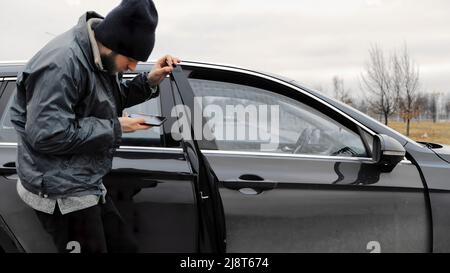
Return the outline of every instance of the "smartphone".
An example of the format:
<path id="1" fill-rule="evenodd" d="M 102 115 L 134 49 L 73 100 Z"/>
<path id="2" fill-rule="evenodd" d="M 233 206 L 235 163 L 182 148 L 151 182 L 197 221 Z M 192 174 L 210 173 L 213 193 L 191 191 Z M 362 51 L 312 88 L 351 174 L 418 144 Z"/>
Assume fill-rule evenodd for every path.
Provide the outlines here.
<path id="1" fill-rule="evenodd" d="M 166 117 L 149 115 L 141 114 L 129 114 L 129 117 L 132 118 L 144 118 L 145 120 L 144 124 L 152 126 L 160 126 L 166 121 Z"/>

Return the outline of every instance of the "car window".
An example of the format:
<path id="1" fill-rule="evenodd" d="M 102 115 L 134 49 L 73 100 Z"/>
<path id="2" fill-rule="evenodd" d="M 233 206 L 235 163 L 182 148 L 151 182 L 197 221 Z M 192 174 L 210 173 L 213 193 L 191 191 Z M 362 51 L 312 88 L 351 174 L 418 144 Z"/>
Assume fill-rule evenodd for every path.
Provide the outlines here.
<path id="1" fill-rule="evenodd" d="M 158 147 L 161 146 L 161 127 L 154 127 L 150 129 L 138 131 L 131 133 L 124 133 L 122 136 L 122 141 L 121 145 L 130 146 L 154 146 Z M 17 135 L 10 120 L 10 111 L 14 96 L 11 94 L 9 98 L 2 98 L 2 100 L 7 100 L 5 110 L 2 114 L 0 121 L 0 142 L 17 142 Z M 139 114 L 141 113 L 153 115 L 161 115 L 160 102 L 159 96 L 143 103 L 134 106 L 124 110 L 129 114 Z M 9 82 L 4 93 L 2 93 L 6 96 L 13 93 L 11 89 L 15 89 L 15 82 Z"/>
<path id="2" fill-rule="evenodd" d="M 362 135 L 366 142 L 368 146 L 369 151 L 372 153 L 373 151 L 373 145 L 374 137 L 367 132 L 363 130 L 362 131 Z"/>
<path id="3" fill-rule="evenodd" d="M 121 145 L 130 146 L 149 146 L 158 147 L 162 145 L 161 137 L 162 131 L 162 127 L 155 126 L 147 130 L 139 130 L 132 133 L 124 133 L 122 136 L 122 141 Z M 130 114 L 141 114 L 154 115 L 161 116 L 160 97 L 157 97 L 145 102 L 123 110 Z"/>
<path id="4" fill-rule="evenodd" d="M 0 125 L 0 142 L 6 142 L 17 143 L 17 135 L 10 120 L 10 109 L 12 101 L 13 96 L 9 95 L 12 94 L 15 87 L 15 82 L 11 81 L 7 82 L 0 82 L 0 94 L 2 94 L 2 98 L 0 100 L 0 105 L 6 105 L 5 110 L 1 112 Z"/>
<path id="5" fill-rule="evenodd" d="M 265 152 L 315 155 L 356 157 L 366 157 L 367 153 L 360 135 L 349 129 L 328 116 L 301 102 L 280 94 L 259 88 L 232 83 L 197 79 L 189 79 L 196 97 L 197 105 L 201 106 L 203 117 L 202 123 L 204 132 L 211 132 L 210 141 L 199 142 L 202 148 L 233 151 L 256 152 L 264 151 Z M 278 142 L 278 145 L 269 145 L 271 142 Z M 244 114 L 238 114 L 243 109 Z M 266 148 L 261 149 L 264 143 Z M 267 149 L 268 145 L 272 149 Z"/>

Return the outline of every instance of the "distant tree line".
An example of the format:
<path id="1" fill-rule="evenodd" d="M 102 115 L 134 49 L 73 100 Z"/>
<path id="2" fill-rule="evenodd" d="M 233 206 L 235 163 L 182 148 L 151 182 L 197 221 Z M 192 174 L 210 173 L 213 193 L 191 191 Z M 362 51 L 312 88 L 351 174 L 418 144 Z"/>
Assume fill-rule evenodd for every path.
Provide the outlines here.
<path id="1" fill-rule="evenodd" d="M 429 93 L 425 92 L 421 86 L 419 68 L 411 58 L 406 43 L 401 50 L 395 51 L 388 56 L 383 51 L 379 46 L 373 45 L 369 50 L 369 58 L 360 77 L 360 85 L 363 92 L 363 97 L 358 99 L 352 98 L 350 90 L 345 88 L 343 79 L 337 76 L 332 79 L 334 95 L 335 98 L 356 108 L 361 111 L 379 119 L 381 121 L 388 125 L 390 119 L 394 119 L 406 122 L 406 134 L 410 136 L 410 122 L 414 119 L 421 120 L 426 119 L 436 121 L 443 119 L 450 119 L 450 97 L 438 92 Z"/>

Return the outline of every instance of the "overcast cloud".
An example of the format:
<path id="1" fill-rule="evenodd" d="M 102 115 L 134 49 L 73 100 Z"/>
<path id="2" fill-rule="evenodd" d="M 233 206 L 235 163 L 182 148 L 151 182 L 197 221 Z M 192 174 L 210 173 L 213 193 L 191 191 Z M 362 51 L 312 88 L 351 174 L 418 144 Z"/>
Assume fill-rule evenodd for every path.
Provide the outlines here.
<path id="1" fill-rule="evenodd" d="M 326 0 L 283 0 L 275 1 L 253 0 L 184 0 L 155 0 L 160 16 L 155 49 L 149 59 L 155 59 L 168 52 L 187 60 L 203 61 L 229 64 L 262 70 L 286 76 L 313 87 L 320 86 L 330 93 L 332 76 L 337 75 L 344 79 L 347 86 L 357 93 L 359 77 L 368 57 L 368 50 L 371 44 L 377 44 L 387 51 L 400 48 L 406 41 L 412 57 L 420 67 L 423 89 L 430 91 L 450 92 L 450 0 L 344 0 L 340 1 Z M 104 15 L 121 1 L 113 0 L 63 0 L 16 0 L 3 3 L 0 12 L 0 24 L 2 31 L 0 46 L 0 60 L 27 60 L 55 35 L 60 34 L 74 25 L 82 13 L 88 10 L 94 10 Z"/>

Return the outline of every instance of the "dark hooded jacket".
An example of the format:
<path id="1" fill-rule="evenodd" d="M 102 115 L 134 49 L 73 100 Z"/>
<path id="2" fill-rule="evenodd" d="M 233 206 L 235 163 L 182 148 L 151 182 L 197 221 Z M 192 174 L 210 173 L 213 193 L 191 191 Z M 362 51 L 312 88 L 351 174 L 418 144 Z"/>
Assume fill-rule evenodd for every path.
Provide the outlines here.
<path id="1" fill-rule="evenodd" d="M 118 119 L 124 109 L 143 102 L 159 94 L 153 91 L 147 80 L 147 73 L 142 73 L 128 81 L 122 81 L 120 74 L 112 75 L 99 69 L 95 64 L 87 28 L 87 21 L 91 18 L 104 18 L 94 12 L 88 12 L 79 18 L 78 24 L 71 29 L 53 39 L 28 62 L 23 72 L 18 76 L 16 93 L 11 111 L 11 120 L 19 136 L 17 163 L 17 171 L 24 187 L 35 194 L 51 197 L 81 196 L 92 194 L 101 194 L 102 177 L 111 170 L 114 150 L 120 145 L 122 137 L 121 126 Z"/>

